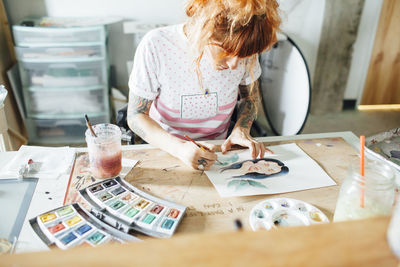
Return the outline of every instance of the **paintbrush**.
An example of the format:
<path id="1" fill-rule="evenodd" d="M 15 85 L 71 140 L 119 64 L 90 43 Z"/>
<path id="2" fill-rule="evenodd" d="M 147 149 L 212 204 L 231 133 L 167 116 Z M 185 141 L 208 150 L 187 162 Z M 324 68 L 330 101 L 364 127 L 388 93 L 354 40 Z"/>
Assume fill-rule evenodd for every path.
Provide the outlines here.
<path id="1" fill-rule="evenodd" d="M 86 113 L 85 116 L 86 124 L 93 136 L 97 138 L 97 136 L 94 131 L 87 115 Z"/>
<path id="2" fill-rule="evenodd" d="M 207 151 L 212 152 L 211 150 L 206 147 L 201 145 L 193 140 L 193 139 L 186 135 L 184 135 L 185 138 L 189 141 L 190 141 L 200 148 L 201 150 L 205 152 Z M 222 165 L 222 161 L 221 163 L 217 158 L 216 160 L 217 162 Z"/>

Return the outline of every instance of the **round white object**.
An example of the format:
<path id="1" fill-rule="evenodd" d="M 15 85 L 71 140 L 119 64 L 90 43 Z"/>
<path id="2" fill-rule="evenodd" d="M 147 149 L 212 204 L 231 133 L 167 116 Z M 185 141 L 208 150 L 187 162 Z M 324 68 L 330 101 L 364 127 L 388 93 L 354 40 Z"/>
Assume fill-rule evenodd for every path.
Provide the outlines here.
<path id="1" fill-rule="evenodd" d="M 284 36 L 270 50 L 260 54 L 260 64 L 262 69 L 260 89 L 265 113 L 271 128 L 276 135 L 286 136 L 299 134 L 304 126 L 308 115 L 311 99 L 311 88 L 308 68 L 305 59 L 296 45 L 289 37 Z"/>

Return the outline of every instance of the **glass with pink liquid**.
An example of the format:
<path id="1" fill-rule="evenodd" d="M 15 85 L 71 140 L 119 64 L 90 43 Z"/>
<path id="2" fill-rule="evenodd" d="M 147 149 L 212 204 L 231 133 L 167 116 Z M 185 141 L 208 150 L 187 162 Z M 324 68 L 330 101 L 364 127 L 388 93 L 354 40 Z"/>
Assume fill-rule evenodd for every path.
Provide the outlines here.
<path id="1" fill-rule="evenodd" d="M 94 137 L 89 129 L 86 131 L 85 135 L 88 148 L 89 157 L 91 173 L 94 178 L 109 178 L 117 176 L 120 172 L 122 168 L 121 163 L 122 156 L 121 147 L 121 131 L 118 126 L 111 124 L 106 123 L 104 124 L 98 124 L 93 126 L 93 129 L 97 137 Z"/>

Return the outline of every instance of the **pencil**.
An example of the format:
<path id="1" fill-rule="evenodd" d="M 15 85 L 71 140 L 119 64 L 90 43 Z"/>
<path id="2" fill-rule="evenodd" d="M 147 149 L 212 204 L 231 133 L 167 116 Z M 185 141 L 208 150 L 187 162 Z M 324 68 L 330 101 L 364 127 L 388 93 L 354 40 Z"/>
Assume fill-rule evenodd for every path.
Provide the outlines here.
<path id="1" fill-rule="evenodd" d="M 190 141 L 200 148 L 200 149 L 205 152 L 207 151 L 211 151 L 208 148 L 201 145 L 194 141 L 193 139 L 186 135 L 184 135 L 185 138 L 189 141 Z M 217 158 L 216 161 L 220 164 L 222 164 L 222 162 L 220 162 Z"/>

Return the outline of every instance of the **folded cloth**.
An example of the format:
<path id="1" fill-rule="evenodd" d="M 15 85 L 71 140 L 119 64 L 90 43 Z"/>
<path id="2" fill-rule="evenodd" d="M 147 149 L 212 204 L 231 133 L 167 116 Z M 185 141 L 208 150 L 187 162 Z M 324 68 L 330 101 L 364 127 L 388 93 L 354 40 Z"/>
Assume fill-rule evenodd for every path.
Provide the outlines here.
<path id="1" fill-rule="evenodd" d="M 68 147 L 51 147 L 29 146 L 21 146 L 14 158 L 0 170 L 0 179 L 18 178 L 22 176 L 27 177 L 36 177 L 42 179 L 58 179 L 60 175 L 66 174 L 71 170 L 75 156 L 75 149 Z"/>

